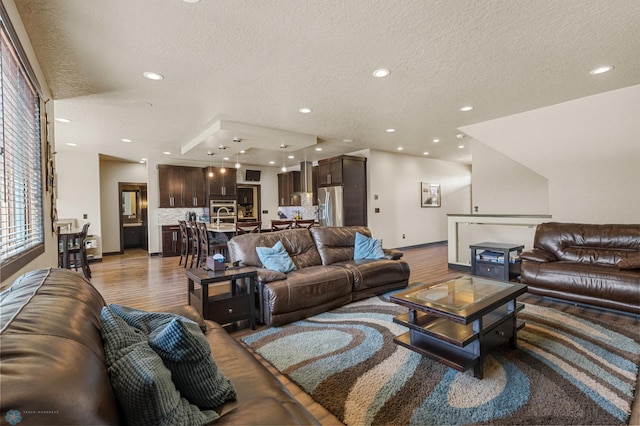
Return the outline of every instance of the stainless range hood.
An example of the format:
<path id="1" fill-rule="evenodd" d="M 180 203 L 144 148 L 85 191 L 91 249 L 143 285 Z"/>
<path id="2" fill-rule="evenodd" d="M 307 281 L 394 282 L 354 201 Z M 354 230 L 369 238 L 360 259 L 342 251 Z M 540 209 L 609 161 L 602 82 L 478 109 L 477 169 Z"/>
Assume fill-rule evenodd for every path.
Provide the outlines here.
<path id="1" fill-rule="evenodd" d="M 304 161 L 300 163 L 300 192 L 305 193 L 310 193 L 313 191 L 312 180 L 312 163 L 310 162 Z"/>

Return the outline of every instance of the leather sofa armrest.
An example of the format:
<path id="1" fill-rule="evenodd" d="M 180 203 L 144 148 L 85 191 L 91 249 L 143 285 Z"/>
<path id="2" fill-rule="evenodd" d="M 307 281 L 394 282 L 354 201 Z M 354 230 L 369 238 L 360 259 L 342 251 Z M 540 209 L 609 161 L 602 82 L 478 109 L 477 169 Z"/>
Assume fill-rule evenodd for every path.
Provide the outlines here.
<path id="1" fill-rule="evenodd" d="M 287 278 L 286 274 L 276 271 L 263 268 L 259 268 L 257 271 L 257 281 L 263 284 L 276 281 L 284 280 L 288 279 Z"/>
<path id="2" fill-rule="evenodd" d="M 557 257 L 551 253 L 540 249 L 535 249 L 527 251 L 520 253 L 520 259 L 541 263 L 545 263 L 557 261 Z"/>
<path id="3" fill-rule="evenodd" d="M 400 251 L 396 249 L 383 249 L 385 255 L 384 258 L 386 259 L 397 260 L 403 257 L 403 252 Z"/>
<path id="4" fill-rule="evenodd" d="M 191 320 L 197 323 L 201 330 L 206 333 L 207 329 L 207 325 L 203 317 L 195 307 L 188 305 L 181 305 L 168 308 L 163 312 L 179 315 Z"/>

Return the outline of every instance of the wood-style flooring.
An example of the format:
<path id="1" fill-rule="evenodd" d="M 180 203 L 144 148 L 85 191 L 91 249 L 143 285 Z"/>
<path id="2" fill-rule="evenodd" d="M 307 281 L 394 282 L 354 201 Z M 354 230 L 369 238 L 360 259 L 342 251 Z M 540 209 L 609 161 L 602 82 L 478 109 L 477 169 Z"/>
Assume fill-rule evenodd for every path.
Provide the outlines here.
<path id="1" fill-rule="evenodd" d="M 146 251 L 138 249 L 127 250 L 123 255 L 104 256 L 102 262 L 91 263 L 92 277 L 91 282 L 101 292 L 107 303 L 122 304 L 139 309 L 161 311 L 169 307 L 187 303 L 187 281 L 182 267 L 178 265 L 179 257 L 162 258 L 157 256 L 149 257 Z M 403 249 L 404 255 L 403 259 L 409 263 L 411 270 L 410 283 L 424 282 L 434 284 L 461 275 L 459 271 L 448 269 L 447 254 L 447 246 L 443 243 Z M 263 364 L 286 385 L 289 390 L 323 425 L 341 425 L 340 421 L 318 404 L 307 394 L 254 353 Z M 526 294 L 518 300 L 552 307 L 568 312 L 576 312 L 587 313 L 596 317 L 610 317 L 634 327 L 638 326 L 638 318 L 606 311 L 576 306 L 566 303 L 549 301 L 533 295 Z M 636 389 L 635 407 L 630 424 L 640 424 L 640 411 L 637 406 L 640 391 Z M 250 329 L 241 329 L 231 333 L 237 337 L 252 332 Z"/>

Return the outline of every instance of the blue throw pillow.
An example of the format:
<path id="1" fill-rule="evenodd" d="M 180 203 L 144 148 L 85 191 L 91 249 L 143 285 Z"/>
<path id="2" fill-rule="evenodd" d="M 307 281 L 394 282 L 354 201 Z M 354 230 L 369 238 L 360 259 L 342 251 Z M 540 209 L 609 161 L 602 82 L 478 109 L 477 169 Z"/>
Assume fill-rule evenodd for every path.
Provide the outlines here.
<path id="1" fill-rule="evenodd" d="M 280 240 L 272 247 L 256 247 L 256 251 L 259 258 L 265 268 L 283 273 L 287 273 L 296 269 L 294 264 Z"/>
<path id="2" fill-rule="evenodd" d="M 231 382 L 218 368 L 211 354 L 211 350 L 207 341 L 197 323 L 183 317 L 169 313 L 149 312 L 113 304 L 109 308 L 130 326 L 140 331 L 148 340 L 148 344 L 160 357 L 171 373 L 172 380 L 181 395 L 191 403 L 203 409 L 216 407 L 236 398 L 236 392 Z"/>
<path id="3" fill-rule="evenodd" d="M 363 259 L 380 259 L 384 257 L 384 252 L 382 248 L 381 240 L 377 239 L 370 238 L 357 232 L 356 231 L 355 241 L 354 260 Z"/>
<path id="4" fill-rule="evenodd" d="M 143 425 L 205 425 L 218 418 L 218 414 L 212 410 L 202 411 L 182 396 L 173 383 L 171 371 L 166 367 L 158 354 L 150 347 L 144 334 L 130 326 L 120 317 L 104 307 L 101 313 L 101 330 L 111 384 L 117 399 L 124 412 L 128 424 Z"/>

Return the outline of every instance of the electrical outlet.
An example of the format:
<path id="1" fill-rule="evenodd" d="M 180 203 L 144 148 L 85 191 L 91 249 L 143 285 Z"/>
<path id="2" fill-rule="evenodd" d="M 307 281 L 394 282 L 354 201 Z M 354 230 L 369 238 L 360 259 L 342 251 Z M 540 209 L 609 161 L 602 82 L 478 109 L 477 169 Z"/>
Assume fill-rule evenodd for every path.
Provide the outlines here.
<path id="1" fill-rule="evenodd" d="M 405 239 L 405 234 L 402 234 L 402 239 Z"/>
<path id="2" fill-rule="evenodd" d="M 88 214 L 84 213 L 86 214 L 83 214 L 83 219 L 87 219 L 88 218 Z"/>
<path id="3" fill-rule="evenodd" d="M 262 214 L 268 214 L 268 210 L 262 210 Z"/>
<path id="4" fill-rule="evenodd" d="M 375 195 L 374 196 L 374 200 L 378 200 L 378 198 L 379 198 L 377 194 Z"/>
<path id="5" fill-rule="evenodd" d="M 375 208 L 374 211 L 374 213 L 380 213 L 380 208 Z"/>

